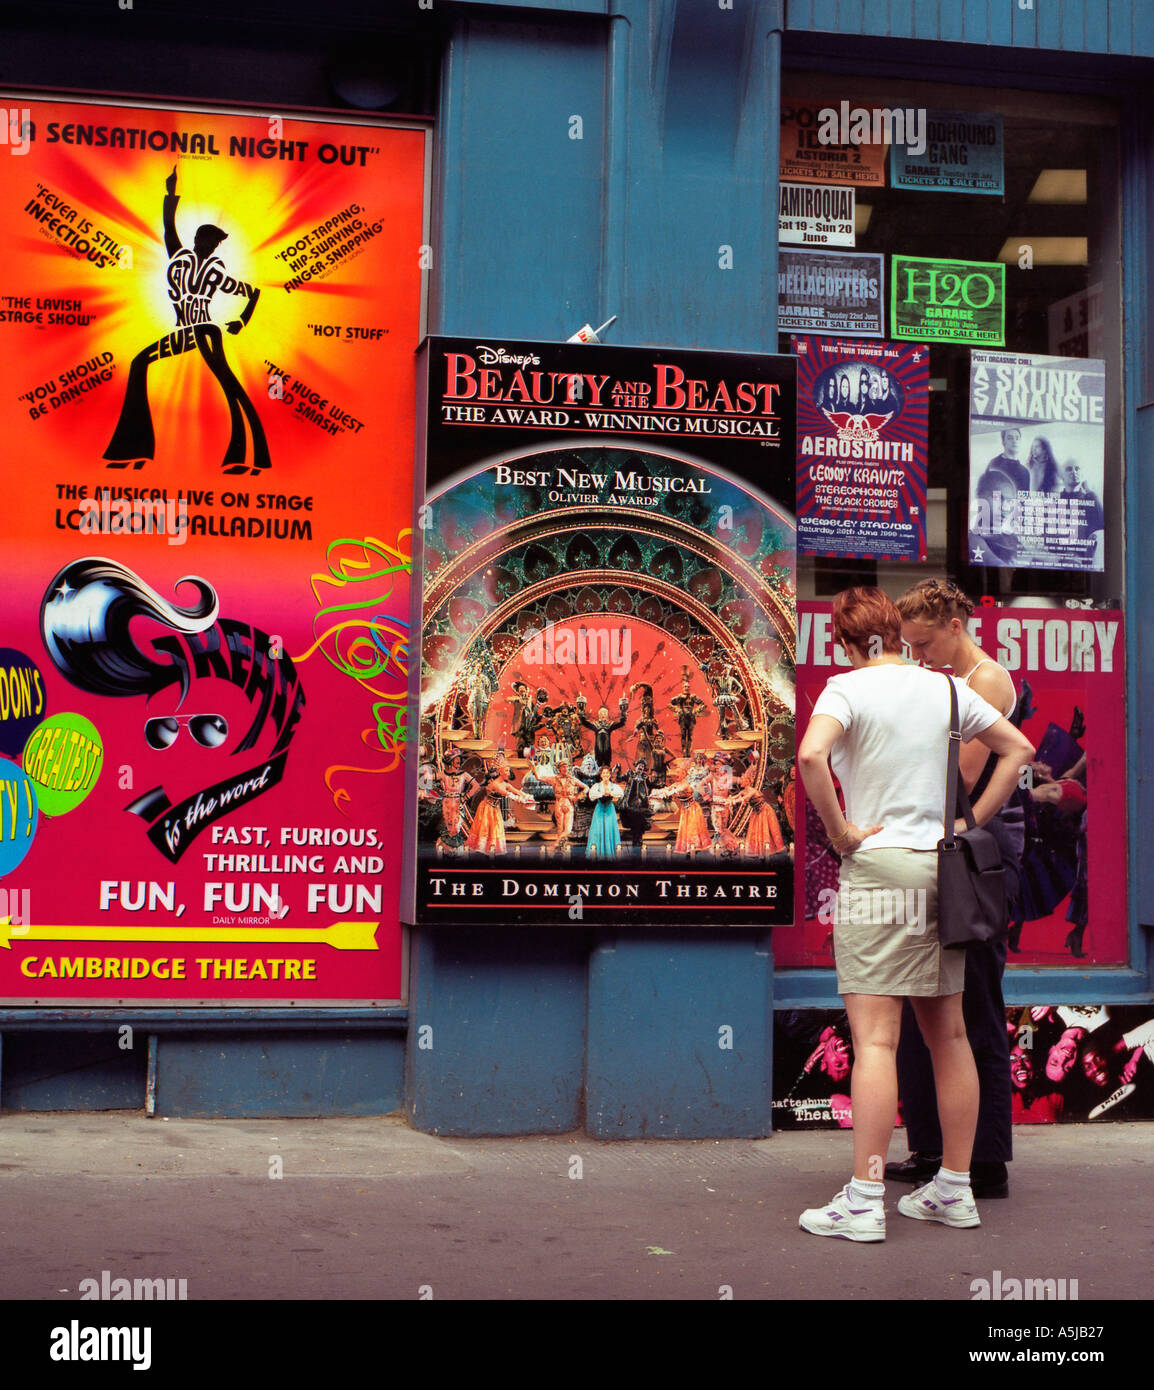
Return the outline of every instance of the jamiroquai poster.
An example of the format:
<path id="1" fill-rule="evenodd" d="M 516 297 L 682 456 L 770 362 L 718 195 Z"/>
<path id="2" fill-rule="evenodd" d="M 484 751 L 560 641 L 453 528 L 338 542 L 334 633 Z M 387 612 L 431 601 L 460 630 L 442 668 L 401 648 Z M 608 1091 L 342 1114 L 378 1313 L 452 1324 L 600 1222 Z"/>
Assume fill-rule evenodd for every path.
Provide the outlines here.
<path id="1" fill-rule="evenodd" d="M 429 339 L 422 358 L 425 486 L 416 524 L 420 595 L 412 620 L 422 646 L 411 699 L 410 823 L 416 826 L 406 899 L 420 924 L 599 921 L 772 924 L 791 921 L 794 597 L 793 477 L 795 362 L 788 357 L 478 339 Z"/>

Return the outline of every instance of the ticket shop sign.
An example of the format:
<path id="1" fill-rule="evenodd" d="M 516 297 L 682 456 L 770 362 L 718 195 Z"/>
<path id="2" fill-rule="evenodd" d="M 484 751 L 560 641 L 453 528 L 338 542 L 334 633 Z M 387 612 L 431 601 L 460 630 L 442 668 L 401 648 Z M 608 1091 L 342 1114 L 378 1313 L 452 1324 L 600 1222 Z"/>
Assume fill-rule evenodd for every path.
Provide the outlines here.
<path id="1" fill-rule="evenodd" d="M 891 289 L 891 337 L 922 342 L 950 342 L 1002 346 L 1005 332 L 1005 265 L 1001 263 L 978 263 L 895 255 L 892 260 Z"/>

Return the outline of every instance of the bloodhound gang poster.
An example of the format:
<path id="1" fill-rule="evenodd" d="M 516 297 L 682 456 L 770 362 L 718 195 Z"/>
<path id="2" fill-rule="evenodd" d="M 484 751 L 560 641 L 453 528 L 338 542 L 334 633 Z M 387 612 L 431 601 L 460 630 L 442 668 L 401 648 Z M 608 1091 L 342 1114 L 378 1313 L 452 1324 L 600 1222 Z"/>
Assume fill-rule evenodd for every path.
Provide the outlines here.
<path id="1" fill-rule="evenodd" d="M 795 361 L 787 357 L 501 340 L 481 337 L 428 339 L 421 357 L 424 488 L 416 512 L 413 628 L 420 633 L 420 661 L 413 660 L 409 824 L 413 833 L 404 902 L 419 924 L 621 922 L 772 925 L 792 920 L 793 675 L 795 647 L 794 527 Z"/>
<path id="2" fill-rule="evenodd" d="M 420 340 L 427 131 L 418 127 L 13 98 L 0 194 L 0 380 L 4 381 L 6 582 L 0 605 L 0 924 L 0 995 L 23 1002 L 389 1002 L 404 994 L 397 826 L 402 801 L 415 350 Z"/>

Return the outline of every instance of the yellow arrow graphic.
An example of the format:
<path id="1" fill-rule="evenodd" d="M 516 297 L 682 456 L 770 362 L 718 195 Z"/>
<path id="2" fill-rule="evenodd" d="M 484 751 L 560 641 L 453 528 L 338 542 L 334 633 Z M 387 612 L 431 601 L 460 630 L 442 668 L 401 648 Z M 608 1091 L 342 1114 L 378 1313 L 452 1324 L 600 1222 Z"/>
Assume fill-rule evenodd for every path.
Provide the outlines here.
<path id="1" fill-rule="evenodd" d="M 290 929 L 247 927 L 146 927 L 142 928 L 88 927 L 64 925 L 12 926 L 8 918 L 0 919 L 0 948 L 11 949 L 12 938 L 21 943 L 33 941 L 124 942 L 139 944 L 169 942 L 181 945 L 224 943 L 299 944 L 321 944 L 340 950 L 378 950 L 375 935 L 379 922 L 340 921 L 325 927 Z"/>

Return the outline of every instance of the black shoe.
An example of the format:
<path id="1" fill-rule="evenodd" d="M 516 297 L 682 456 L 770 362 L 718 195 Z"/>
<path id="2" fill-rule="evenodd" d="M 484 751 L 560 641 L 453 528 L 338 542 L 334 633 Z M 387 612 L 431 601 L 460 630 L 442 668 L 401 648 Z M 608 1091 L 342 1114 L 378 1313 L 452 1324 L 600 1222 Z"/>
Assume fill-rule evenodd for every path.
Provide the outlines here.
<path id="1" fill-rule="evenodd" d="M 941 1167 L 942 1155 L 929 1155 L 913 1151 L 905 1161 L 886 1164 L 885 1177 L 894 1180 L 920 1184 L 933 1178 Z"/>
<path id="2" fill-rule="evenodd" d="M 1005 1163 L 997 1162 L 985 1163 L 971 1162 L 971 1188 L 975 1198 L 988 1199 L 1007 1198 L 1009 1194 L 1008 1171 Z"/>

